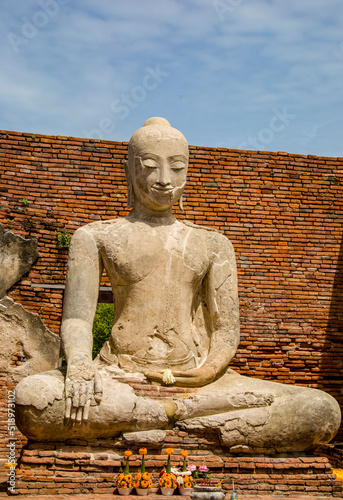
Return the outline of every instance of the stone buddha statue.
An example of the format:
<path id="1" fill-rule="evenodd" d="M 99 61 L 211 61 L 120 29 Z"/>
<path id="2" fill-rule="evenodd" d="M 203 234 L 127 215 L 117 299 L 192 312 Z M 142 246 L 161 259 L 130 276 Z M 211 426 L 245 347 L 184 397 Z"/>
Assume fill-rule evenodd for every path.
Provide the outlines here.
<path id="1" fill-rule="evenodd" d="M 69 254 L 61 334 L 68 370 L 60 369 L 27 377 L 20 382 L 16 390 L 18 428 L 28 437 L 37 441 L 62 441 L 76 437 L 91 438 L 112 437 L 128 431 L 164 429 L 176 424 L 186 429 L 216 429 L 224 446 L 232 453 L 271 453 L 309 450 L 332 439 L 340 424 L 340 410 L 337 402 L 329 395 L 319 390 L 282 384 L 241 376 L 228 367 L 239 343 L 239 312 L 235 255 L 231 242 L 216 230 L 176 220 L 172 213 L 172 206 L 178 202 L 182 207 L 182 193 L 185 186 L 188 162 L 188 147 L 186 139 L 163 118 L 151 118 L 131 137 L 128 148 L 128 160 L 125 167 L 128 186 L 128 204 L 132 209 L 127 217 L 91 223 L 77 230 L 72 239 Z M 115 314 L 111 335 L 96 359 L 92 362 L 92 328 L 101 277 L 105 268 L 113 291 Z M 135 394 L 125 378 L 186 388 L 184 392 L 165 400 L 157 400 Z"/>

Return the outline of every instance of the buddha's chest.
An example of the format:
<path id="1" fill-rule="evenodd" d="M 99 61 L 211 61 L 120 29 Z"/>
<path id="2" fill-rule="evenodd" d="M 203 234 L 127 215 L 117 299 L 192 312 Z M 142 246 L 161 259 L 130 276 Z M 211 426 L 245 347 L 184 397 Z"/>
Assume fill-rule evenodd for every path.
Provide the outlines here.
<path id="1" fill-rule="evenodd" d="M 120 231 L 106 237 L 100 250 L 105 268 L 112 282 L 121 285 L 127 285 L 139 282 L 143 280 L 151 280 L 155 282 L 194 281 L 202 278 L 208 267 L 209 261 L 205 242 L 198 238 L 193 229 L 189 228 L 167 228 L 163 227 L 158 229 L 147 227 L 140 227 L 126 227 L 126 231 Z"/>

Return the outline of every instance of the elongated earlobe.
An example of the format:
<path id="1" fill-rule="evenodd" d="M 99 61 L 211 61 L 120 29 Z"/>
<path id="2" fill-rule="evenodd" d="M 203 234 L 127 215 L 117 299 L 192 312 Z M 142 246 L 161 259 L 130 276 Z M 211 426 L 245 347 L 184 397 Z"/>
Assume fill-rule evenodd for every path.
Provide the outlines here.
<path id="1" fill-rule="evenodd" d="M 131 182 L 127 184 L 127 208 L 132 208 L 132 184 Z"/>
<path id="2" fill-rule="evenodd" d="M 179 197 L 179 202 L 178 204 L 181 211 L 184 212 L 183 203 L 182 194 L 180 198 Z"/>
<path id="3" fill-rule="evenodd" d="M 124 166 L 125 174 L 127 185 L 127 208 L 132 208 L 133 189 L 130 172 L 129 173 L 129 168 L 128 161 L 124 161 Z"/>

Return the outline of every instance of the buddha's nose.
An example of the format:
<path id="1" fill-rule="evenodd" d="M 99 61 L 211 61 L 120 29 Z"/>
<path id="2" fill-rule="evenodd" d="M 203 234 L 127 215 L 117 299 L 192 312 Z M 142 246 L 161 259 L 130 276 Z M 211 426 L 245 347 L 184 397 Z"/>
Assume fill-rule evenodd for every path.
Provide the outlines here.
<path id="1" fill-rule="evenodd" d="M 161 165 L 160 166 L 159 170 L 158 183 L 161 185 L 165 186 L 169 184 L 170 184 L 171 180 L 170 173 L 170 169 L 168 164 L 164 163 Z"/>

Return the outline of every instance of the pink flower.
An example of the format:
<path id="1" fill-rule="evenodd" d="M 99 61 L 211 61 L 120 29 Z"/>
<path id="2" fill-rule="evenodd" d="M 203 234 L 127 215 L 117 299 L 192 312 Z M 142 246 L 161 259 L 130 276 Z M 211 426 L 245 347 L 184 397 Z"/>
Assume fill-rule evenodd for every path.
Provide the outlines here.
<path id="1" fill-rule="evenodd" d="M 191 464 L 187 465 L 187 470 L 191 472 L 194 472 L 196 470 L 196 466 L 194 464 Z"/>
<path id="2" fill-rule="evenodd" d="M 209 471 L 208 467 L 204 465 L 200 465 L 202 466 L 199 466 L 199 472 L 205 473 Z"/>

